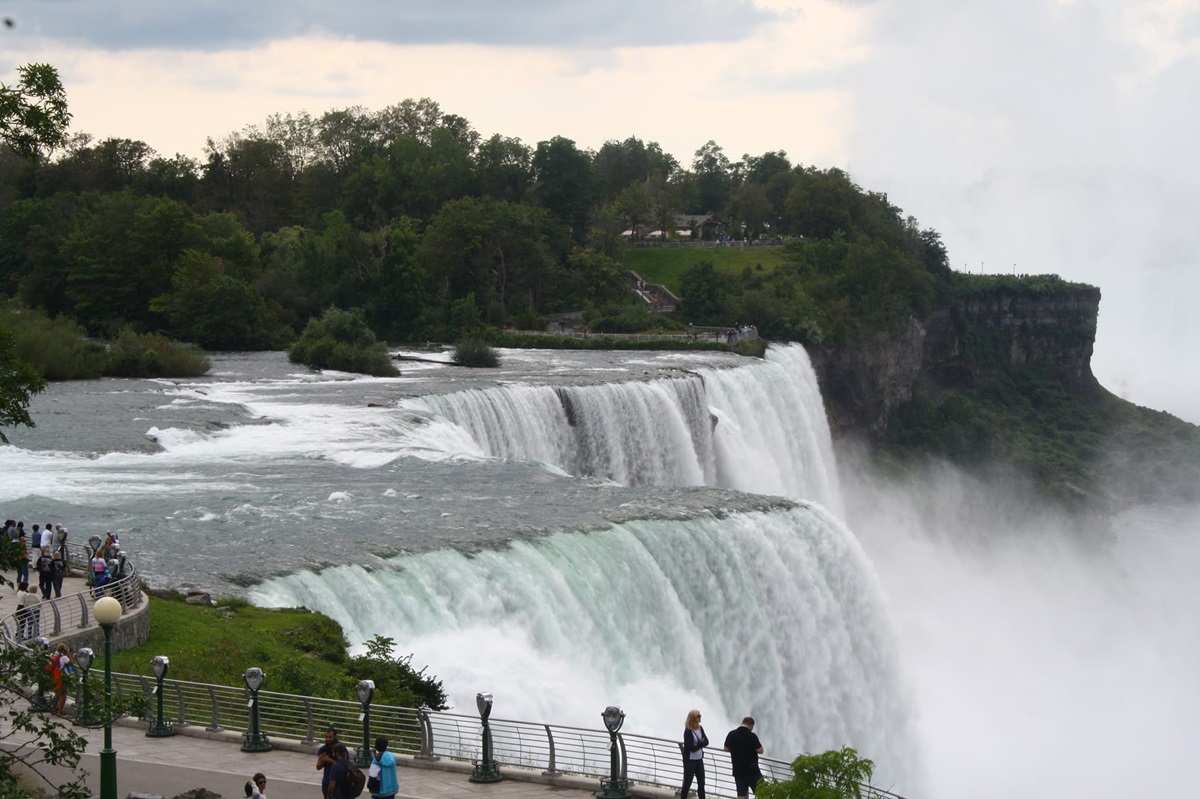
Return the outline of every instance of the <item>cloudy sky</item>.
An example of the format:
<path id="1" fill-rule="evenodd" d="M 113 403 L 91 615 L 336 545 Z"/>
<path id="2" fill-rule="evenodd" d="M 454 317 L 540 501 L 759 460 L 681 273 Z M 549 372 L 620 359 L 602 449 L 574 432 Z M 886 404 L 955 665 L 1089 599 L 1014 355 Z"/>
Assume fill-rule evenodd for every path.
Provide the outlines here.
<path id="1" fill-rule="evenodd" d="M 731 158 L 783 148 L 795 162 L 847 169 L 862 187 L 887 193 L 894 203 L 942 233 L 956 269 L 1054 273 L 1100 285 L 1104 295 L 1094 368 L 1104 385 L 1122 396 L 1200 422 L 1200 322 L 1193 306 L 1200 297 L 1200 172 L 1193 150 L 1199 140 L 1200 4 L 1195 0 L 842 0 L 609 0 L 605 3 L 570 0 L 350 0 L 321 4 L 306 0 L 10 0 L 0 10 L 16 27 L 0 29 L 0 74 L 10 83 L 17 64 L 46 60 L 59 68 L 69 93 L 75 131 L 144 140 L 161 153 L 200 156 L 205 140 L 264 120 L 269 113 L 362 106 L 375 110 L 409 97 L 430 97 L 483 133 L 516 136 L 530 144 L 561 134 L 588 148 L 631 135 L 658 142 L 687 165 L 704 142 L 714 139 Z"/>

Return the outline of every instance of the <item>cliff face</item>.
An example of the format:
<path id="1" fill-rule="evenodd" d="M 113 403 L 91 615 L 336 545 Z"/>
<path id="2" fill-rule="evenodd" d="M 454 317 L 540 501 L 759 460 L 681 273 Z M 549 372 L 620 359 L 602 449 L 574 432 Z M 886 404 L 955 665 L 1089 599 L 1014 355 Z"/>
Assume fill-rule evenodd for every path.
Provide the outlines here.
<path id="1" fill-rule="evenodd" d="M 844 348 L 818 348 L 812 353 L 834 432 L 859 429 L 874 437 L 885 431 L 893 411 L 911 399 L 915 388 L 935 395 L 948 388 L 969 388 L 1008 369 L 1050 367 L 1062 374 L 1069 390 L 1086 395 L 1098 386 L 1090 368 L 1100 297 L 1099 289 L 1088 287 L 1038 292 L 999 287 L 967 294 L 923 319 L 912 319 L 901 331 L 872 335 Z"/>

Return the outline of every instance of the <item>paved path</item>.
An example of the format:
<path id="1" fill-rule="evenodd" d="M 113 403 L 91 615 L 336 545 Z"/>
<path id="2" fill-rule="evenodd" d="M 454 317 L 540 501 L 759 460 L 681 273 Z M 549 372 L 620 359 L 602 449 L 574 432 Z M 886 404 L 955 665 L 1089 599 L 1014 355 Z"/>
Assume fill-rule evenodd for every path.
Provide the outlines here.
<path id="1" fill-rule="evenodd" d="M 228 799 L 244 797 L 243 783 L 259 770 L 268 778 L 267 795 L 271 799 L 319 799 L 321 774 L 315 768 L 315 748 L 283 743 L 270 752 L 249 754 L 240 751 L 241 733 L 210 733 L 202 729 L 189 727 L 170 738 L 147 738 L 143 723 L 125 720 L 113 728 L 113 745 L 117 752 L 118 796 L 123 799 L 132 793 L 170 798 L 201 786 Z M 505 780 L 491 784 L 469 783 L 471 764 L 442 760 L 430 765 L 417 765 L 411 757 L 398 755 L 400 788 L 399 799 L 427 799 L 438 796 L 453 799 L 592 799 L 599 788 L 598 780 L 573 777 L 546 778 L 536 771 L 523 772 L 504 767 Z M 72 728 L 90 741 L 80 766 L 89 773 L 87 784 L 95 794 L 99 788 L 99 752 L 103 745 L 103 729 Z M 634 795 L 651 799 L 670 799 L 670 792 L 657 789 L 640 789 Z M 62 782 L 66 770 L 60 770 L 53 775 Z"/>

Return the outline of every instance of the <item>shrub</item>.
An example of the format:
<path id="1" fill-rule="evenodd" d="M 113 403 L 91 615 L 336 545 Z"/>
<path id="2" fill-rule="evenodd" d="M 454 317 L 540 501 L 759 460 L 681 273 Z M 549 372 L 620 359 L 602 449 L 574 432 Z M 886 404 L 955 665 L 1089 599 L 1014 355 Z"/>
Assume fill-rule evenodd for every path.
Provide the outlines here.
<path id="1" fill-rule="evenodd" d="M 212 367 L 206 354 L 198 347 L 173 341 L 162 335 L 149 333 L 142 334 L 125 327 L 110 344 L 108 368 L 106 374 L 123 377 L 191 377 L 205 374 Z"/>
<path id="2" fill-rule="evenodd" d="M 288 351 L 289 360 L 294 363 L 301 363 L 316 369 L 330 369 L 381 376 L 398 376 L 399 371 L 392 362 L 384 343 L 377 340 L 360 310 L 346 311 L 331 306 L 321 317 L 310 320 L 299 338 Z"/>
<path id="3" fill-rule="evenodd" d="M 66 317 L 51 318 L 43 312 L 10 306 L 0 311 L 0 325 L 11 331 L 14 336 L 18 356 L 33 366 L 43 378 L 51 380 L 89 379 L 98 377 L 105 372 L 108 361 L 107 349 L 102 343 L 86 340 L 86 334 L 83 328 Z"/>
<path id="4" fill-rule="evenodd" d="M 497 352 L 485 341 L 478 339 L 464 339 L 455 346 L 452 358 L 454 363 L 460 366 L 476 368 L 483 367 L 490 368 L 499 367 L 499 357 Z"/>

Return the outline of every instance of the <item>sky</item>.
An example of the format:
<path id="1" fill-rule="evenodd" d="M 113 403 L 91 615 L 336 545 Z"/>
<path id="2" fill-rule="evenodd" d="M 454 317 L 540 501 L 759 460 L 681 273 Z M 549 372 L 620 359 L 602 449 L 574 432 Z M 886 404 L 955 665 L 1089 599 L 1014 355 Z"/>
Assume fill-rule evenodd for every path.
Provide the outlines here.
<path id="1" fill-rule="evenodd" d="M 72 131 L 145 141 L 160 154 L 202 156 L 204 144 L 277 113 L 322 112 L 357 105 L 376 111 L 407 98 L 428 97 L 469 121 L 485 138 L 496 132 L 531 144 L 562 134 L 586 149 L 631 136 L 658 142 L 685 165 L 708 139 L 717 142 L 731 159 L 783 149 L 795 163 L 846 169 L 864 189 L 886 192 L 893 203 L 941 233 L 956 270 L 1053 274 L 1100 286 L 1103 295 L 1093 368 L 1102 384 L 1120 396 L 1200 423 L 1200 317 L 1192 309 L 1200 294 L 1200 178 L 1193 142 L 1200 141 L 1200 3 L 1195 0 L 919 0 L 609 0 L 605 4 L 572 0 L 343 0 L 339 4 L 294 0 L 162 2 L 158 0 L 9 0 L 0 9 L 15 25 L 0 29 L 0 81 L 12 83 L 18 64 L 47 61 L 59 68 L 74 116 Z"/>

